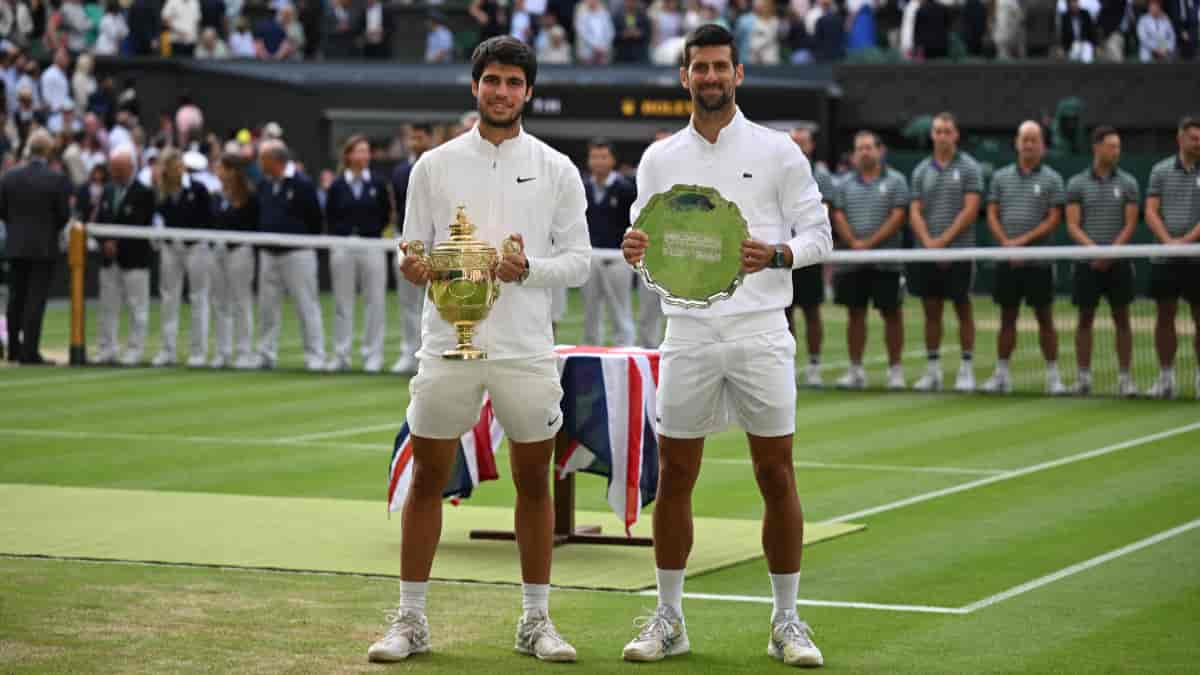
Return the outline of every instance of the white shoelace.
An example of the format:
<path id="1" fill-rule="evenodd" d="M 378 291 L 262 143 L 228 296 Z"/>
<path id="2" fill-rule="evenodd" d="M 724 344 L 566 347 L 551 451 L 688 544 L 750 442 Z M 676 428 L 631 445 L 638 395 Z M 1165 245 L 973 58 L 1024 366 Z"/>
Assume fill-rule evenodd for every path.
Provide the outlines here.
<path id="1" fill-rule="evenodd" d="M 638 638 L 640 640 L 649 640 L 666 641 L 670 633 L 671 619 L 662 609 L 658 609 L 645 616 L 639 617 L 633 621 L 635 628 L 640 628 Z"/>
<path id="2" fill-rule="evenodd" d="M 805 647 L 810 647 L 814 646 L 810 636 L 814 633 L 807 623 L 799 620 L 798 618 L 789 618 L 777 625 L 777 630 L 781 638 L 798 642 Z"/>
<path id="3" fill-rule="evenodd" d="M 569 646 L 557 631 L 556 628 L 548 616 L 536 616 L 526 621 L 522 626 L 523 639 L 527 641 L 531 646 L 536 646 L 538 640 L 545 638 L 551 640 L 557 647 L 565 647 Z"/>
<path id="4" fill-rule="evenodd" d="M 396 612 L 387 612 L 385 615 L 390 625 L 384 638 L 403 637 L 415 643 L 422 639 L 425 627 L 420 615 L 414 612 L 401 610 Z"/>

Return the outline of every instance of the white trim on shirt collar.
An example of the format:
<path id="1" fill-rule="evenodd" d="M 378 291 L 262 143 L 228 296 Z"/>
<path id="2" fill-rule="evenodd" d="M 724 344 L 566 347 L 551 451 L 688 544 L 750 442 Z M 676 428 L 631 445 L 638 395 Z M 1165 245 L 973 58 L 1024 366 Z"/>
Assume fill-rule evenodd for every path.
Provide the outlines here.
<path id="1" fill-rule="evenodd" d="M 479 130 L 480 124 L 477 122 L 470 132 L 477 146 L 481 149 L 490 149 L 491 151 L 504 150 L 510 147 L 515 147 L 521 143 L 526 136 L 523 127 L 523 123 L 518 123 L 518 133 L 515 137 L 505 140 L 498 146 L 494 145 L 490 141 L 483 137 Z"/>
<path id="2" fill-rule="evenodd" d="M 363 169 L 362 176 L 363 184 L 366 185 L 371 182 L 371 176 L 369 168 Z M 354 177 L 352 170 L 346 169 L 343 174 L 345 181 L 349 184 L 353 184 Z"/>
<path id="3" fill-rule="evenodd" d="M 285 167 L 282 178 L 290 178 L 294 177 L 297 173 L 296 165 L 294 161 L 289 161 Z"/>

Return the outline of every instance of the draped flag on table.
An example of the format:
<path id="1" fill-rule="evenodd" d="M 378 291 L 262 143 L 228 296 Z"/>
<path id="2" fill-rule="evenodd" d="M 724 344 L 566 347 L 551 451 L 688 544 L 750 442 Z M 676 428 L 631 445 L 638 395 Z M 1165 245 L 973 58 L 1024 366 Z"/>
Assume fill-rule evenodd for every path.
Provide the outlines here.
<path id="1" fill-rule="evenodd" d="M 577 470 L 604 476 L 608 479 L 607 502 L 628 531 L 637 521 L 642 508 L 653 501 L 657 489 L 658 457 L 654 424 L 659 355 L 654 351 L 627 348 L 557 347 L 562 388 L 563 429 L 568 441 L 567 451 L 558 456 L 556 469 L 559 479 Z M 478 423 L 460 439 L 457 467 L 443 495 L 456 499 L 466 498 L 479 482 L 498 478 L 494 456 L 504 435 L 492 411 L 490 400 L 485 400 Z M 402 506 L 412 475 L 411 444 L 406 423 L 395 440 L 389 476 L 388 501 L 391 512 Z"/>

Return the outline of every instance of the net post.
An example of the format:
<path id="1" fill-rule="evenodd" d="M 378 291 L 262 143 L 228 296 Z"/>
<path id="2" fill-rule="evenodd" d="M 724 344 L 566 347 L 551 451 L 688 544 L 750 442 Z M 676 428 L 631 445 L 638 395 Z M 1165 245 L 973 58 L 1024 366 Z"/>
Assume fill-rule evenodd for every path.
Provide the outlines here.
<path id="1" fill-rule="evenodd" d="M 81 221 L 74 221 L 69 224 L 68 263 L 70 274 L 70 295 L 71 299 L 69 363 L 73 366 L 86 365 L 85 322 L 84 288 L 86 265 L 86 229 Z"/>

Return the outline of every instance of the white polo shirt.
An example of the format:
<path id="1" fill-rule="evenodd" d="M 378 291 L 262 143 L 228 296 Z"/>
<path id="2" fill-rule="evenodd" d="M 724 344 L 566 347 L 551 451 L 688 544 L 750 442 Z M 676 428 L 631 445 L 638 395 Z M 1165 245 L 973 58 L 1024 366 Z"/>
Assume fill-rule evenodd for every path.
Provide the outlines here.
<path id="1" fill-rule="evenodd" d="M 524 131 L 497 146 L 484 139 L 476 128 L 422 155 L 413 167 L 408 188 L 404 228 L 407 239 L 424 241 L 427 251 L 450 237 L 449 225 L 455 220 L 456 206 L 463 205 L 470 221 L 477 227 L 474 236 L 500 249 L 502 241 L 513 232 L 522 235 L 531 273 L 523 283 L 502 283 L 500 295 L 488 318 L 476 325 L 474 344 L 488 353 L 488 359 L 524 358 L 552 354 L 554 343 L 551 321 L 552 288 L 582 286 L 588 278 L 591 250 L 586 220 L 586 200 L 579 172 L 567 157 Z M 442 319 L 433 303 L 426 302 L 423 309 L 421 358 L 440 357 L 442 351 L 456 347 L 454 327 Z"/>
<path id="2" fill-rule="evenodd" d="M 770 244 L 787 243 L 793 253 L 793 269 L 818 263 L 832 252 L 831 226 L 807 157 L 787 135 L 748 121 L 738 108 L 730 124 L 722 129 L 715 144 L 709 142 L 691 125 L 647 148 L 637 171 L 638 195 L 631 212 L 631 220 L 635 221 L 651 197 L 678 184 L 693 184 L 716 188 L 724 198 L 736 203 L 746 221 L 752 238 Z M 792 298 L 791 269 L 766 269 L 749 275 L 732 296 L 705 309 L 689 309 L 663 303 L 664 315 L 697 318 L 717 318 L 789 308 Z"/>

